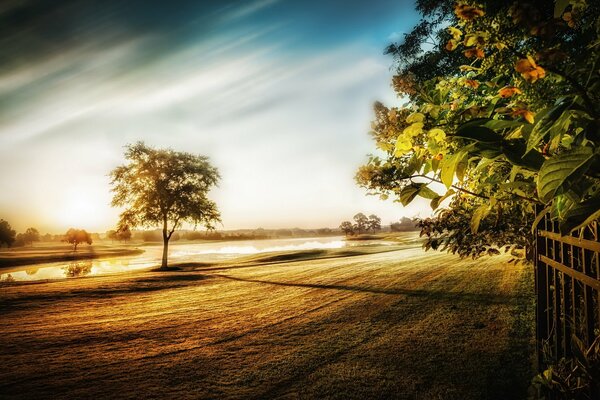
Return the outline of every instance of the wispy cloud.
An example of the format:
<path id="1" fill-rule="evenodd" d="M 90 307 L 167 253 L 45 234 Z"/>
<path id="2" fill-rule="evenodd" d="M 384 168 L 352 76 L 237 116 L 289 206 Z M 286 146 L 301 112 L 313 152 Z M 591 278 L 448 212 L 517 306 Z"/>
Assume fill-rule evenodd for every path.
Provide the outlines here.
<path id="1" fill-rule="evenodd" d="M 96 230 L 109 228 L 116 218 L 116 211 L 109 208 L 110 196 L 106 173 L 120 161 L 123 144 L 137 140 L 209 155 L 222 172 L 223 182 L 214 195 L 221 208 L 226 228 L 266 226 L 333 226 L 358 211 L 379 213 L 386 221 L 417 213 L 419 208 L 403 209 L 368 196 L 352 182 L 354 171 L 373 147 L 367 134 L 373 100 L 395 101 L 389 87 L 389 61 L 381 56 L 381 49 L 359 36 L 346 38 L 336 45 L 293 51 L 299 40 L 278 19 L 258 24 L 249 22 L 253 16 L 284 3 L 261 0 L 240 7 L 217 9 L 218 22 L 213 32 L 195 37 L 188 32 L 185 42 L 165 47 L 165 36 L 146 31 L 129 34 L 116 41 L 103 38 L 43 56 L 38 62 L 0 72 L 0 101 L 7 105 L 0 110 L 0 161 L 16 173 L 0 175 L 0 209 L 22 216 L 33 210 L 46 217 L 42 229 L 63 228 L 69 215 Z M 151 54 L 158 47 L 160 55 Z"/>

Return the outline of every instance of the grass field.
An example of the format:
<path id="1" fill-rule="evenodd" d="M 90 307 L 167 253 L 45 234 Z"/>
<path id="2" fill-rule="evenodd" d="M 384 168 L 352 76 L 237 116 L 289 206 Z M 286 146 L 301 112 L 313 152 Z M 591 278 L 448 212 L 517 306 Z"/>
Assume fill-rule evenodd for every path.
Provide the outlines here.
<path id="1" fill-rule="evenodd" d="M 437 253 L 426 253 L 416 248 L 381 253 L 374 246 L 363 254 L 338 251 L 254 256 L 234 265 L 196 265 L 197 269 L 165 273 L 149 272 L 0 287 L 0 398 L 179 398 L 219 398 L 268 399 L 272 398 L 353 399 L 382 398 L 415 399 L 524 399 L 531 375 L 533 287 L 531 272 L 527 267 L 508 265 L 503 257 L 471 261 Z"/>

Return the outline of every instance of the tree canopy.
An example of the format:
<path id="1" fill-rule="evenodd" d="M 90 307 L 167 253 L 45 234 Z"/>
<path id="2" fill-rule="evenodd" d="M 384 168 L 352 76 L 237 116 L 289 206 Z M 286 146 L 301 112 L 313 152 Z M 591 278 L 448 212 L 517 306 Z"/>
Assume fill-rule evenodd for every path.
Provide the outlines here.
<path id="1" fill-rule="evenodd" d="M 209 191 L 218 183 L 219 177 L 217 169 L 211 165 L 207 157 L 166 149 L 155 149 L 141 142 L 126 146 L 125 156 L 126 164 L 117 167 L 111 172 L 113 197 L 112 205 L 116 207 L 125 207 L 120 216 L 119 227 L 162 227 L 163 249 L 162 268 L 167 268 L 168 243 L 175 230 L 185 222 L 197 225 L 203 225 L 209 229 L 215 228 L 213 224 L 220 221 L 220 215 L 215 203 L 207 198 Z"/>
<path id="2" fill-rule="evenodd" d="M 81 229 L 70 228 L 64 235 L 63 241 L 69 243 L 73 245 L 73 250 L 76 251 L 79 244 L 86 243 L 89 245 L 91 245 L 93 241 L 90 233 L 85 230 Z"/>
<path id="3" fill-rule="evenodd" d="M 447 249 L 467 257 L 496 253 L 499 246 L 526 246 L 531 238 L 529 231 L 534 222 L 536 205 L 541 213 L 551 213 L 564 235 L 600 217 L 600 75 L 598 65 L 600 41 L 600 4 L 576 0 L 558 0 L 552 8 L 547 1 L 516 2 L 486 1 L 478 3 L 419 0 L 416 6 L 424 17 L 402 43 L 390 45 L 387 50 L 396 60 L 397 74 L 393 79 L 393 88 L 405 103 L 399 107 L 389 107 L 377 102 L 371 134 L 379 151 L 357 173 L 357 183 L 385 198 L 392 194 L 404 205 L 419 197 L 428 199 L 435 211 L 447 198 L 451 202 L 437 211 L 434 218 L 420 220 L 420 227 L 427 238 L 426 247 Z M 440 192 L 435 190 L 434 181 L 446 189 Z"/>
<path id="4" fill-rule="evenodd" d="M 4 245 L 10 247 L 14 243 L 16 236 L 16 232 L 6 220 L 0 219 L 0 247 Z"/>

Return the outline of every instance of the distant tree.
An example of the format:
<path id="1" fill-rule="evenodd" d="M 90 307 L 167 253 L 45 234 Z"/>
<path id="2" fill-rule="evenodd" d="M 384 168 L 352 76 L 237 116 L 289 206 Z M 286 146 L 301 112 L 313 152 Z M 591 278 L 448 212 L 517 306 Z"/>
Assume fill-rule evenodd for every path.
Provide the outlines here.
<path id="1" fill-rule="evenodd" d="M 10 225 L 6 220 L 0 219 L 0 248 L 4 245 L 8 247 L 12 246 L 15 241 L 16 237 L 16 231 L 12 229 Z"/>
<path id="2" fill-rule="evenodd" d="M 371 214 L 368 218 L 368 229 L 374 232 L 381 230 L 381 218 L 373 214 Z"/>
<path id="3" fill-rule="evenodd" d="M 45 233 L 41 238 L 41 240 L 45 242 L 49 242 L 53 240 L 53 235 L 49 234 L 51 233 Z"/>
<path id="4" fill-rule="evenodd" d="M 84 243 L 91 245 L 93 241 L 92 240 L 92 236 L 86 231 L 82 229 L 78 229 L 70 228 L 64 236 L 62 241 L 69 243 L 73 245 L 73 250 L 76 251 L 79 244 Z"/>
<path id="5" fill-rule="evenodd" d="M 112 241 L 113 242 L 116 240 L 118 240 L 117 235 L 117 231 L 115 230 L 110 230 L 106 232 L 106 238 Z"/>
<path id="6" fill-rule="evenodd" d="M 161 240 L 162 239 L 162 235 L 160 231 L 161 230 L 146 230 L 141 233 L 141 237 L 143 241 L 148 242 L 156 242 Z"/>
<path id="7" fill-rule="evenodd" d="M 345 221 L 340 224 L 340 228 L 345 234 L 347 236 L 354 234 L 354 228 L 353 224 L 349 221 Z"/>
<path id="8" fill-rule="evenodd" d="M 199 156 L 184 152 L 177 152 L 170 149 L 154 149 L 141 142 L 127 146 L 125 153 L 127 163 L 114 169 L 111 174 L 114 196 L 111 204 L 116 207 L 126 207 L 120 216 L 120 225 L 127 225 L 131 227 L 143 227 L 162 226 L 163 251 L 161 269 L 168 269 L 168 243 L 176 229 L 184 222 L 204 225 L 209 229 L 213 229 L 213 224 L 220 221 L 220 215 L 214 202 L 208 199 L 207 194 L 218 182 L 219 176 L 217 169 L 210 164 L 207 157 Z"/>
<path id="9" fill-rule="evenodd" d="M 391 231 L 395 232 L 399 232 L 414 231 L 419 229 L 417 226 L 417 222 L 414 220 L 410 218 L 406 217 L 402 217 L 400 221 L 398 222 L 391 223 L 390 226 Z"/>
<path id="10" fill-rule="evenodd" d="M 321 229 L 317 229 L 317 234 L 321 236 L 326 235 L 330 235 L 332 232 L 333 231 L 329 228 L 319 228 Z"/>
<path id="11" fill-rule="evenodd" d="M 362 234 L 363 233 L 367 230 L 369 221 L 367 217 L 362 213 L 357 213 L 353 218 L 355 222 L 354 229 L 358 234 Z"/>
<path id="12" fill-rule="evenodd" d="M 39 231 L 35 228 L 31 227 L 27 229 L 23 235 L 23 240 L 25 244 L 31 244 L 36 241 L 40 241 L 40 236 Z"/>
<path id="13" fill-rule="evenodd" d="M 120 226 L 116 232 L 115 233 L 115 238 L 120 241 L 124 241 L 126 242 L 130 240 L 132 236 L 132 233 L 128 225 L 123 225 L 125 226 Z"/>

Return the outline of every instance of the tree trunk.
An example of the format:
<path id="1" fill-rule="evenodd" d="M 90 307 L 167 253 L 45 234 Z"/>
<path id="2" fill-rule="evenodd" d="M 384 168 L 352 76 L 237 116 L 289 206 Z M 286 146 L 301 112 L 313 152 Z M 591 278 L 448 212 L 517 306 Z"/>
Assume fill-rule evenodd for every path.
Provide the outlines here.
<path id="1" fill-rule="evenodd" d="M 168 239 L 169 238 L 165 237 L 163 239 L 163 251 L 162 260 L 161 269 L 168 269 L 168 264 L 167 260 L 168 256 Z"/>
<path id="2" fill-rule="evenodd" d="M 169 237 L 167 233 L 167 222 L 165 218 L 163 226 L 163 253 L 162 258 L 161 269 L 168 269 L 168 247 Z"/>

